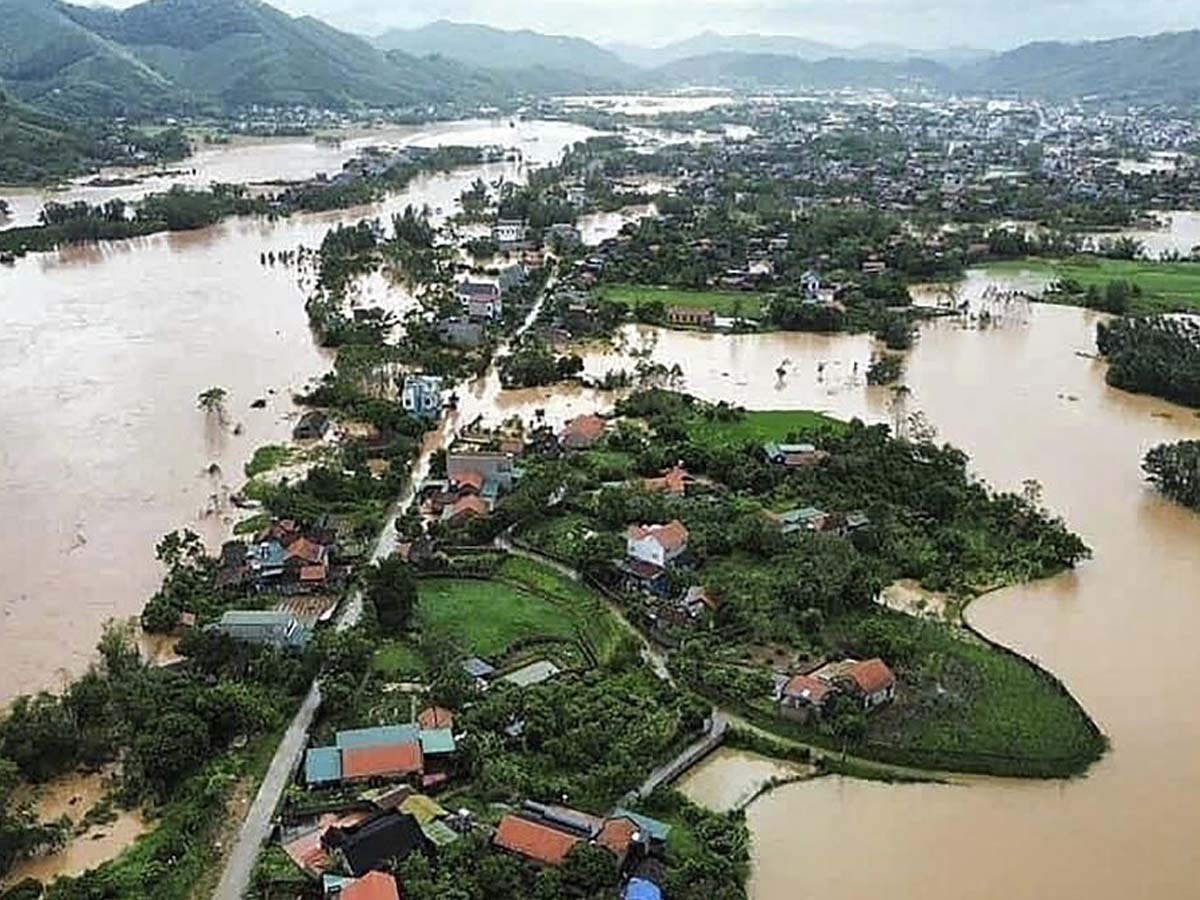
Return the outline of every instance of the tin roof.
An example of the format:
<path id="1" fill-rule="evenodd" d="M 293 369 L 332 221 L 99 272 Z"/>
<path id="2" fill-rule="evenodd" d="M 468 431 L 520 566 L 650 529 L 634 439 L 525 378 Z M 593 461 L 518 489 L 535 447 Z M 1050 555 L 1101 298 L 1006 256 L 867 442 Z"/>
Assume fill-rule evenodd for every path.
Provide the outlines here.
<path id="1" fill-rule="evenodd" d="M 514 815 L 506 815 L 501 821 L 492 840 L 496 846 L 538 862 L 549 865 L 561 865 L 575 846 L 582 842 L 581 838 Z"/>
<path id="2" fill-rule="evenodd" d="M 424 754 L 448 754 L 456 751 L 456 743 L 452 732 L 448 729 L 429 729 L 420 731 L 420 744 Z"/>
<path id="3" fill-rule="evenodd" d="M 410 744 L 406 743 L 381 746 L 370 746 L 347 748 L 342 753 L 342 774 L 344 779 L 395 777 L 421 772 L 424 764 L 422 751 L 419 744 Z"/>
<path id="4" fill-rule="evenodd" d="M 335 747 L 321 747 L 308 750 L 305 757 L 305 779 L 308 784 L 322 784 L 340 781 L 342 777 L 342 760 L 340 748 Z"/>
<path id="5" fill-rule="evenodd" d="M 419 740 L 419 728 L 412 724 L 399 724 L 350 730 L 338 732 L 336 736 L 336 746 L 343 749 L 382 746 L 400 744 L 417 744 Z"/>

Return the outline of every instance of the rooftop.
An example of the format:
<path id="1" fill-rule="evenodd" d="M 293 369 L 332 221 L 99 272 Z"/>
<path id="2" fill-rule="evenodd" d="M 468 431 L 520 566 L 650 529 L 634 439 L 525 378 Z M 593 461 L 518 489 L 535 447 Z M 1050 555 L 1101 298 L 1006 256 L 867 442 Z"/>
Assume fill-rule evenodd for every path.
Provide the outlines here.
<path id="1" fill-rule="evenodd" d="M 547 865 L 561 865 L 574 847 L 582 842 L 582 838 L 549 827 L 515 815 L 506 815 L 500 822 L 493 839 L 495 846 Z"/>
<path id="2" fill-rule="evenodd" d="M 336 736 L 336 746 L 344 749 L 401 744 L 417 744 L 419 740 L 419 729 L 414 724 L 401 724 L 357 729 L 338 732 Z"/>

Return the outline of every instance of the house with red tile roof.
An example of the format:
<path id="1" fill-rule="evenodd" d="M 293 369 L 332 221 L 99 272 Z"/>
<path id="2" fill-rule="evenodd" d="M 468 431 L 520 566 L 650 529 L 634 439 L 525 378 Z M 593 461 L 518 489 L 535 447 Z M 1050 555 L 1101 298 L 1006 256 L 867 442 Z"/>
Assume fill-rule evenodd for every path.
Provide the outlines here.
<path id="1" fill-rule="evenodd" d="M 837 690 L 833 685 L 807 674 L 799 674 L 791 677 L 783 687 L 780 696 L 780 708 L 782 713 L 789 718 L 805 721 L 812 715 L 820 715 L 827 700 Z"/>
<path id="2" fill-rule="evenodd" d="M 454 717 L 451 711 L 442 707 L 427 707 L 418 713 L 417 722 L 423 730 L 453 729 L 454 723 Z"/>
<path id="3" fill-rule="evenodd" d="M 482 498 L 476 495 L 471 494 L 461 497 L 452 504 L 444 508 L 442 512 L 442 521 L 454 523 L 460 523 L 477 518 L 486 518 L 490 511 L 488 503 Z"/>
<path id="4" fill-rule="evenodd" d="M 561 865 L 574 847 L 584 842 L 584 838 L 533 820 L 510 814 L 501 820 L 493 838 L 493 846 L 541 864 L 553 866 Z"/>
<path id="5" fill-rule="evenodd" d="M 558 436 L 560 444 L 564 449 L 573 450 L 589 449 L 603 436 L 608 422 L 596 414 L 577 416 L 566 424 Z"/>
<path id="6" fill-rule="evenodd" d="M 687 528 L 678 519 L 665 524 L 637 525 L 630 526 L 627 531 L 627 557 L 663 567 L 686 552 L 689 534 Z"/>
<path id="7" fill-rule="evenodd" d="M 392 875 L 377 871 L 373 871 L 360 878 L 345 884 L 338 895 L 338 900 L 402 900 L 396 880 Z"/>
<path id="8" fill-rule="evenodd" d="M 861 699 L 864 709 L 869 710 L 892 701 L 895 695 L 896 677 L 890 669 L 881 659 L 875 658 L 854 663 L 847 668 L 843 676 L 843 682 L 849 691 Z"/>
<path id="9" fill-rule="evenodd" d="M 342 781 L 364 781 L 374 779 L 401 778 L 411 775 L 418 775 L 423 772 L 424 764 L 422 749 L 420 743 L 397 743 L 379 746 L 346 747 L 342 749 Z"/>

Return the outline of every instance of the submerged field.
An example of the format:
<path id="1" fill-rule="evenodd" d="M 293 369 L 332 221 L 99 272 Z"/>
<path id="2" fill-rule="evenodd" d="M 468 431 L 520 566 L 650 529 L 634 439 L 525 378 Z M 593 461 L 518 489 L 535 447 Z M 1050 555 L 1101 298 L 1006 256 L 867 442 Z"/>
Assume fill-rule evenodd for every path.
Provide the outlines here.
<path id="1" fill-rule="evenodd" d="M 998 274 L 1024 272 L 1043 274 L 1056 280 L 1072 279 L 1085 288 L 1094 286 L 1102 290 L 1112 281 L 1127 281 L 1141 289 L 1141 294 L 1131 301 L 1130 313 L 1147 314 L 1192 311 L 1200 310 L 1200 263 L 1182 262 L 1165 263 L 1140 260 L 1117 260 L 1091 256 L 1079 256 L 1066 260 L 1052 260 L 1033 258 L 988 264 L 987 271 Z M 1082 296 L 1073 299 L 1070 295 L 1052 294 L 1046 297 L 1047 301 L 1083 306 Z"/>
<path id="2" fill-rule="evenodd" d="M 658 302 L 667 307 L 679 307 L 711 310 L 719 316 L 733 316 L 738 315 L 754 318 L 760 318 L 769 296 L 763 293 L 734 291 L 690 291 L 646 285 L 621 284 L 604 286 L 599 290 L 602 300 L 622 302 L 635 309 L 644 304 Z"/>

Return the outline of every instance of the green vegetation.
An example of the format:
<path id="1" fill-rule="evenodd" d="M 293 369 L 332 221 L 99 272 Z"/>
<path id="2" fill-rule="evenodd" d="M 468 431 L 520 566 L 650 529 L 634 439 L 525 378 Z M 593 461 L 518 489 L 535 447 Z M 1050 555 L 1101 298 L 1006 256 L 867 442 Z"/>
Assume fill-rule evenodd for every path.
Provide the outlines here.
<path id="1" fill-rule="evenodd" d="M 286 464 L 290 461 L 292 454 L 291 448 L 283 445 L 264 445 L 256 449 L 251 460 L 245 466 L 245 474 L 247 478 L 252 478 L 280 467 Z"/>
<path id="2" fill-rule="evenodd" d="M 1122 260 L 1093 256 L 1078 256 L 1065 260 L 1028 259 L 990 263 L 987 270 L 999 274 L 1031 272 L 1055 279 L 1065 289 L 1048 292 L 1045 300 L 1083 306 L 1095 305 L 1088 302 L 1088 290 L 1106 291 L 1113 282 L 1124 282 L 1138 289 L 1129 299 L 1127 312 L 1140 315 L 1174 312 L 1183 312 L 1200 309 L 1200 263 L 1184 262 L 1153 262 L 1142 260 Z"/>
<path id="3" fill-rule="evenodd" d="M 1190 508 L 1200 510 L 1200 441 L 1193 440 L 1155 446 L 1147 453 L 1142 466 L 1149 479 L 1165 496 Z"/>
<path id="4" fill-rule="evenodd" d="M 908 765 L 1010 774 L 1075 775 L 1097 757 L 1105 743 L 1084 712 L 1050 676 L 957 628 L 886 611 L 875 604 L 882 587 L 904 577 L 964 597 L 998 586 L 1054 574 L 1088 556 L 1083 543 L 1040 507 L 1034 484 L 1022 495 L 997 493 L 969 477 L 967 456 L 950 447 L 893 439 L 884 428 L 833 422 L 813 413 L 747 413 L 663 391 L 646 391 L 622 401 L 616 410 L 627 422 L 611 431 L 601 452 L 631 454 L 636 475 L 653 476 L 678 462 L 699 480 L 684 496 L 646 492 L 637 476 L 620 487 L 602 485 L 590 452 L 530 463 L 529 480 L 498 505 L 499 516 L 521 509 L 517 532 L 528 545 L 572 562 L 620 594 L 624 588 L 611 563 L 623 555 L 622 537 L 629 523 L 681 521 L 689 531 L 686 566 L 668 566 L 668 597 L 680 596 L 689 585 L 701 585 L 721 600 L 707 627 L 663 624 L 664 606 L 642 595 L 626 595 L 628 617 L 679 645 L 669 664 L 682 681 L 705 695 L 744 711 L 758 725 L 863 756 Z M 770 692 L 767 664 L 795 671 L 827 659 L 883 657 L 898 675 L 902 689 L 894 706 L 868 718 L 850 708 L 830 711 L 821 726 L 804 729 L 778 717 Z M 767 461 L 760 448 L 764 438 L 812 442 L 818 450 L 810 464 L 789 468 Z M 538 489 L 538 478 L 569 486 L 568 498 L 554 510 L 520 495 Z M 820 524 L 785 531 L 770 513 L 813 508 Z"/>
<path id="5" fill-rule="evenodd" d="M 769 295 L 756 292 L 702 290 L 685 290 L 645 285 L 623 284 L 605 284 L 599 292 L 600 298 L 605 301 L 622 303 L 634 310 L 634 318 L 639 318 L 638 311 L 644 306 L 660 304 L 659 319 L 666 308 L 675 307 L 710 310 L 718 315 L 728 317 L 743 316 L 756 319 L 761 317 Z"/>
<path id="6" fill-rule="evenodd" d="M 1200 322 L 1193 318 L 1154 316 L 1142 318 L 1124 318 L 1097 325 L 1097 348 L 1110 364 L 1106 377 L 1110 385 L 1129 391 L 1154 395 L 1193 408 L 1200 408 Z"/>
<path id="7" fill-rule="evenodd" d="M 714 407 L 704 407 L 690 417 L 686 426 L 688 439 L 694 444 L 712 451 L 739 448 L 749 443 L 786 442 L 796 435 L 811 434 L 826 431 L 843 431 L 846 427 L 845 423 L 818 412 L 803 410 L 773 411 L 736 411 L 719 405 Z M 723 408 L 729 412 L 727 416 L 722 415 Z M 712 415 L 706 415 L 711 409 Z"/>
<path id="8" fill-rule="evenodd" d="M 420 601 L 418 613 L 423 628 L 457 634 L 465 651 L 488 658 L 500 656 L 515 642 L 523 638 L 548 637 L 567 639 L 573 637 L 572 622 L 554 603 L 506 584 L 487 581 L 427 579 L 420 583 Z"/>
<path id="9" fill-rule="evenodd" d="M 393 680 L 418 677 L 425 672 L 426 664 L 418 649 L 405 640 L 392 640 L 379 645 L 374 654 L 373 664 L 376 671 L 385 679 Z"/>
<path id="10" fill-rule="evenodd" d="M 0 87 L 0 184 L 35 184 L 56 182 L 95 171 L 99 166 L 150 164 L 181 160 L 190 154 L 190 146 L 182 131 L 174 128 L 162 130 L 154 134 L 120 125 L 72 122 L 36 111 L 16 101 Z"/>

